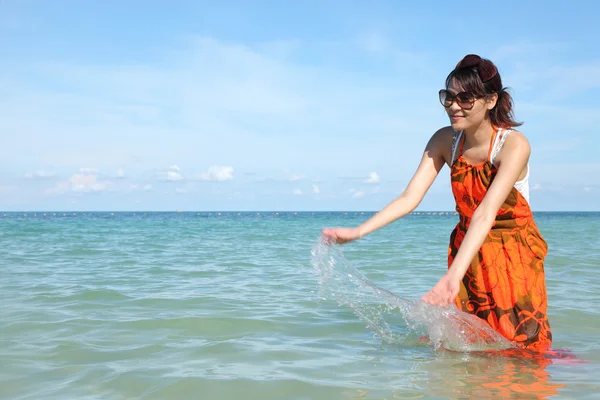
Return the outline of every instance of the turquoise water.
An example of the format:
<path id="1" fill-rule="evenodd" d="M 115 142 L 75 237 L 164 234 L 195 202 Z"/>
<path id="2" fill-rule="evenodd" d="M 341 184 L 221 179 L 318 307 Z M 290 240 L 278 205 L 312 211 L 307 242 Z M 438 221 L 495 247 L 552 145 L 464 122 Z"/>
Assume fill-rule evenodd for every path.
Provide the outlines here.
<path id="1" fill-rule="evenodd" d="M 451 215 L 411 215 L 360 241 L 345 246 L 338 256 L 339 279 L 325 288 L 319 284 L 319 264 L 328 256 L 314 257 L 322 227 L 357 225 L 371 213 L 143 213 L 26 213 L 0 214 L 0 399 L 408 399 L 487 398 L 491 397 L 597 399 L 600 371 L 600 213 L 536 213 L 536 220 L 550 247 L 546 265 L 550 316 L 555 348 L 571 350 L 578 360 L 522 358 L 484 352 L 448 351 L 419 340 L 421 332 L 411 319 L 389 305 L 389 296 L 397 295 L 410 301 L 423 295 L 445 271 L 448 237 L 458 217 Z M 369 292 L 346 273 L 356 267 L 376 288 L 392 292 Z M 429 326 L 443 326 L 442 317 L 433 315 Z M 390 335 L 376 331 L 387 325 Z M 370 325 L 364 317 L 380 318 Z"/>

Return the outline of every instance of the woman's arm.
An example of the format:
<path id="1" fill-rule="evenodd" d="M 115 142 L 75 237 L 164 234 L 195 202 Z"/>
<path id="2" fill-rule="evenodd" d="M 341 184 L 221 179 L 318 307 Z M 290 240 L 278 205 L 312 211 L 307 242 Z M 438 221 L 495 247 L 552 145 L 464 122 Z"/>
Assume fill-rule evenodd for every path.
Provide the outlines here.
<path id="1" fill-rule="evenodd" d="M 445 276 L 423 297 L 423 301 L 434 304 L 445 305 L 454 301 L 459 289 L 459 284 L 492 227 L 499 209 L 506 200 L 515 183 L 526 166 L 530 155 L 530 146 L 526 138 L 519 131 L 513 131 L 507 139 L 498 158 L 498 171 L 493 182 L 481 203 L 474 212 L 469 227 L 451 266 Z"/>
<path id="2" fill-rule="evenodd" d="M 395 199 L 375 215 L 356 228 L 348 228 L 326 229 L 322 231 L 324 236 L 338 243 L 345 243 L 360 238 L 377 230 L 406 215 L 416 208 L 423 198 L 449 157 L 452 138 L 452 129 L 444 128 L 436 132 L 428 142 L 419 165 L 413 177 L 407 187 L 400 196 Z"/>

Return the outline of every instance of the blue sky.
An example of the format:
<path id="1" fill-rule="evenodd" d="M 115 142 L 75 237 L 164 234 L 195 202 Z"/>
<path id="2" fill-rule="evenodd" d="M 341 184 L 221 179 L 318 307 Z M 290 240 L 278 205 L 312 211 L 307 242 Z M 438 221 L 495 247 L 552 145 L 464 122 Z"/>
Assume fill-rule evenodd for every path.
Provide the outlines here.
<path id="1" fill-rule="evenodd" d="M 172 1 L 70 1 L 0 0 L 0 210 L 377 210 L 399 195 L 414 173 L 426 142 L 434 131 L 448 123 L 436 95 L 450 69 L 467 53 L 477 53 L 497 63 L 505 84 L 513 90 L 517 119 L 526 122 L 520 129 L 531 140 L 531 203 L 534 210 L 600 210 L 600 101 L 597 94 L 600 89 L 599 5 L 591 1 L 544 1 L 485 3 L 474 8 L 458 2 L 342 1 Z M 445 168 L 418 209 L 423 210 L 453 210 L 449 170 Z"/>

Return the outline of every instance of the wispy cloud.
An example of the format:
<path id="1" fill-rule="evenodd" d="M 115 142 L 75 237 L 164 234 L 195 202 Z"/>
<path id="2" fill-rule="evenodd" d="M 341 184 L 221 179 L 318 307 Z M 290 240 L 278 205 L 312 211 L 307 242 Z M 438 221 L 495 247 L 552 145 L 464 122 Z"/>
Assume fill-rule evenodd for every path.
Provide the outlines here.
<path id="1" fill-rule="evenodd" d="M 365 196 L 365 192 L 361 190 L 358 190 L 354 188 L 353 188 L 348 191 L 351 195 L 352 198 L 360 198 Z"/>
<path id="2" fill-rule="evenodd" d="M 215 165 L 208 168 L 208 172 L 203 172 L 195 175 L 193 179 L 204 181 L 228 181 L 234 179 L 234 168 L 231 166 L 225 166 Z"/>
<path id="3" fill-rule="evenodd" d="M 513 60 L 517 60 L 532 57 L 540 57 L 547 58 L 547 54 L 555 54 L 570 47 L 568 41 L 538 41 L 522 39 L 514 42 L 500 45 L 498 48 L 491 52 L 490 57 L 496 64 L 504 64 Z"/>
<path id="4" fill-rule="evenodd" d="M 41 180 L 54 179 L 58 177 L 56 173 L 51 171 L 43 170 L 35 170 L 37 171 L 27 173 L 23 176 L 27 179 L 32 179 Z"/>
<path id="5" fill-rule="evenodd" d="M 533 150 L 535 158 L 548 159 L 560 159 L 560 156 L 568 154 L 578 147 L 584 144 L 582 138 L 565 137 L 557 139 L 547 140 L 537 145 Z"/>
<path id="6" fill-rule="evenodd" d="M 302 174 L 298 174 L 300 175 L 292 175 L 287 178 L 288 181 L 293 182 L 300 181 L 306 179 L 306 176 Z"/>
<path id="7" fill-rule="evenodd" d="M 283 169 L 283 176 L 282 180 L 284 181 L 291 182 L 298 182 L 307 179 L 306 174 L 302 173 L 294 172 L 287 168 Z M 274 180 L 279 180 L 276 178 L 274 178 Z"/>
<path id="8" fill-rule="evenodd" d="M 258 180 L 262 182 L 266 182 L 293 183 L 297 183 L 306 180 L 307 178 L 306 174 L 300 173 L 295 173 L 285 168 L 280 174 L 271 173 L 268 177 Z"/>
<path id="9" fill-rule="evenodd" d="M 557 100 L 583 92 L 590 92 L 596 89 L 600 88 L 600 61 L 595 61 L 597 62 L 575 65 L 553 67 L 547 71 L 548 81 L 554 82 L 547 94 L 553 99 Z"/>
<path id="10" fill-rule="evenodd" d="M 534 50 L 535 45 L 519 48 L 518 44 L 512 51 L 522 55 L 518 57 L 513 57 L 503 62 L 499 57 L 496 62 L 504 66 L 503 80 L 520 95 L 529 92 L 538 101 L 546 104 L 567 105 L 566 99 L 575 100 L 573 96 L 592 91 L 600 86 L 600 59 L 574 60 L 560 51 L 564 46 L 554 43 L 539 47 Z M 553 48 L 557 50 L 553 53 L 549 50 Z"/>
<path id="11" fill-rule="evenodd" d="M 531 171 L 532 178 L 539 184 L 546 188 L 552 186 L 570 187 L 571 186 L 581 186 L 600 185 L 600 163 L 588 162 L 563 162 L 545 163 L 538 163 Z"/>
<path id="12" fill-rule="evenodd" d="M 180 172 L 180 168 L 176 165 L 171 165 L 168 169 L 162 170 L 156 172 L 156 178 L 161 181 L 171 182 L 175 182 L 184 180 L 184 176 Z"/>
<path id="13" fill-rule="evenodd" d="M 401 97 L 389 82 L 375 81 L 368 85 L 348 76 L 341 75 L 334 67 L 313 67 L 274 56 L 262 46 L 223 42 L 209 37 L 194 37 L 176 51 L 165 51 L 163 63 L 155 65 L 86 65 L 64 62 L 29 63 L 7 71 L 1 82 L 13 96 L 1 99 L 3 127 L 8 130 L 34 132 L 37 138 L 33 145 L 15 138 L 16 151 L 51 165 L 72 166 L 77 163 L 92 162 L 105 169 L 114 168 L 115 164 L 128 165 L 134 158 L 145 165 L 168 162 L 175 154 L 188 169 L 202 159 L 217 163 L 219 159 L 245 159 L 249 148 L 256 148 L 256 158 L 262 166 L 307 163 L 306 154 L 312 153 L 314 159 L 324 158 L 335 141 L 334 136 L 324 137 L 322 132 L 394 132 L 402 127 L 423 126 L 414 106 L 398 108 L 396 103 Z M 46 84 L 34 86 L 23 81 L 22 71 Z M 139 152 L 139 136 L 152 138 L 171 137 L 169 141 L 147 140 Z M 55 145 L 56 141 L 70 143 L 69 150 Z M 378 100 L 385 99 L 390 105 L 375 106 Z M 78 139 L 84 125 L 87 140 Z M 56 85 L 70 89 L 60 92 L 52 90 Z M 32 113 L 39 117 L 34 120 L 24 118 Z M 312 145 L 318 139 L 323 147 Z M 262 140 L 266 145 L 256 147 Z"/>
<path id="14" fill-rule="evenodd" d="M 6 194 L 9 193 L 14 192 L 18 190 L 18 187 L 16 186 L 12 186 L 0 185 L 0 193 Z"/>
<path id="15" fill-rule="evenodd" d="M 219 39 L 220 31 L 202 28 L 203 36 L 196 36 L 189 26 L 165 27 L 160 41 L 153 41 L 153 61 L 124 50 L 134 43 L 102 42 L 115 48 L 114 58 L 87 58 L 75 42 L 22 58 L 18 51 L 4 58 L 0 80 L 0 132 L 9 132 L 0 149 L 0 157 L 10 170 L 0 183 L 6 187 L 16 181 L 32 193 L 53 184 L 44 181 L 54 179 L 61 183 L 47 190 L 53 193 L 76 193 L 79 199 L 100 198 L 84 194 L 108 191 L 128 193 L 121 198 L 159 198 L 149 190 L 174 196 L 179 188 L 201 200 L 220 201 L 235 197 L 239 205 L 254 197 L 259 206 L 282 194 L 289 200 L 290 193 L 319 194 L 293 200 L 299 203 L 317 200 L 320 204 L 328 195 L 355 205 L 352 197 L 375 203 L 392 182 L 408 182 L 429 135 L 448 121 L 434 94 L 465 45 L 442 51 L 437 40 L 407 46 L 391 20 L 380 16 L 375 24 L 370 16 L 357 15 L 357 26 L 336 32 L 334 40 L 300 32 L 293 40 L 281 40 L 282 32 L 265 32 L 266 43 L 236 35 L 226 21 L 220 22 L 229 39 Z M 525 120 L 524 132 L 533 141 L 532 176 L 543 190 L 575 181 L 581 196 L 596 192 L 581 189 L 598 183 L 598 168 L 573 165 L 584 159 L 592 160 L 600 143 L 594 133 L 599 110 L 592 91 L 600 87 L 600 64 L 593 52 L 566 58 L 573 46 L 589 40 L 566 29 L 559 42 L 544 42 L 520 33 L 503 35 L 498 48 L 485 47 L 502 70 L 504 83 L 516 90 L 517 117 Z M 401 27 L 419 35 L 444 31 L 438 24 L 424 24 L 416 17 L 414 25 Z M 28 35 L 6 35 L 16 38 L 14 48 L 32 48 L 35 43 Z M 253 179 L 238 178 L 258 174 L 275 178 L 262 183 L 260 190 L 252 187 Z M 350 176 L 346 182 L 335 181 L 337 176 Z M 80 165 L 95 167 L 74 173 Z M 423 8 L 422 15 L 430 18 L 431 10 Z M 231 182 L 211 185 L 197 181 Z M 476 41 L 465 47 L 482 47 Z M 44 54 L 64 55 L 56 56 L 43 60 Z M 348 193 L 349 184 L 357 188 Z"/>
<path id="16" fill-rule="evenodd" d="M 81 168 L 79 173 L 72 174 L 68 180 L 57 184 L 56 186 L 44 190 L 44 195 L 59 195 L 67 192 L 90 193 L 95 193 L 110 190 L 115 186 L 111 181 L 99 179 L 97 168 L 89 168 Z"/>

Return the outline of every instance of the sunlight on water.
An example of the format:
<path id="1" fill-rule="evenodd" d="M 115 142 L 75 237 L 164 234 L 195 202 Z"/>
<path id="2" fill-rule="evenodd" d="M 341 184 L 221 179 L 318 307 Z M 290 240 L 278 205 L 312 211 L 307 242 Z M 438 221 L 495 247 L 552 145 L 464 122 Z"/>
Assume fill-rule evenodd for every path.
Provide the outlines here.
<path id="1" fill-rule="evenodd" d="M 406 335 L 395 333 L 398 329 L 391 321 L 399 313 L 406 327 L 414 333 L 427 336 L 431 344 L 438 348 L 456 351 L 500 350 L 512 347 L 511 343 L 478 318 L 461 311 L 455 306 L 441 307 L 402 298 L 391 292 L 374 284 L 349 263 L 343 254 L 341 246 L 329 245 L 322 239 L 313 245 L 311 253 L 313 270 L 318 280 L 319 296 L 325 300 L 334 300 L 341 306 L 347 307 L 362 320 L 385 342 L 392 343 L 403 341 Z"/>

